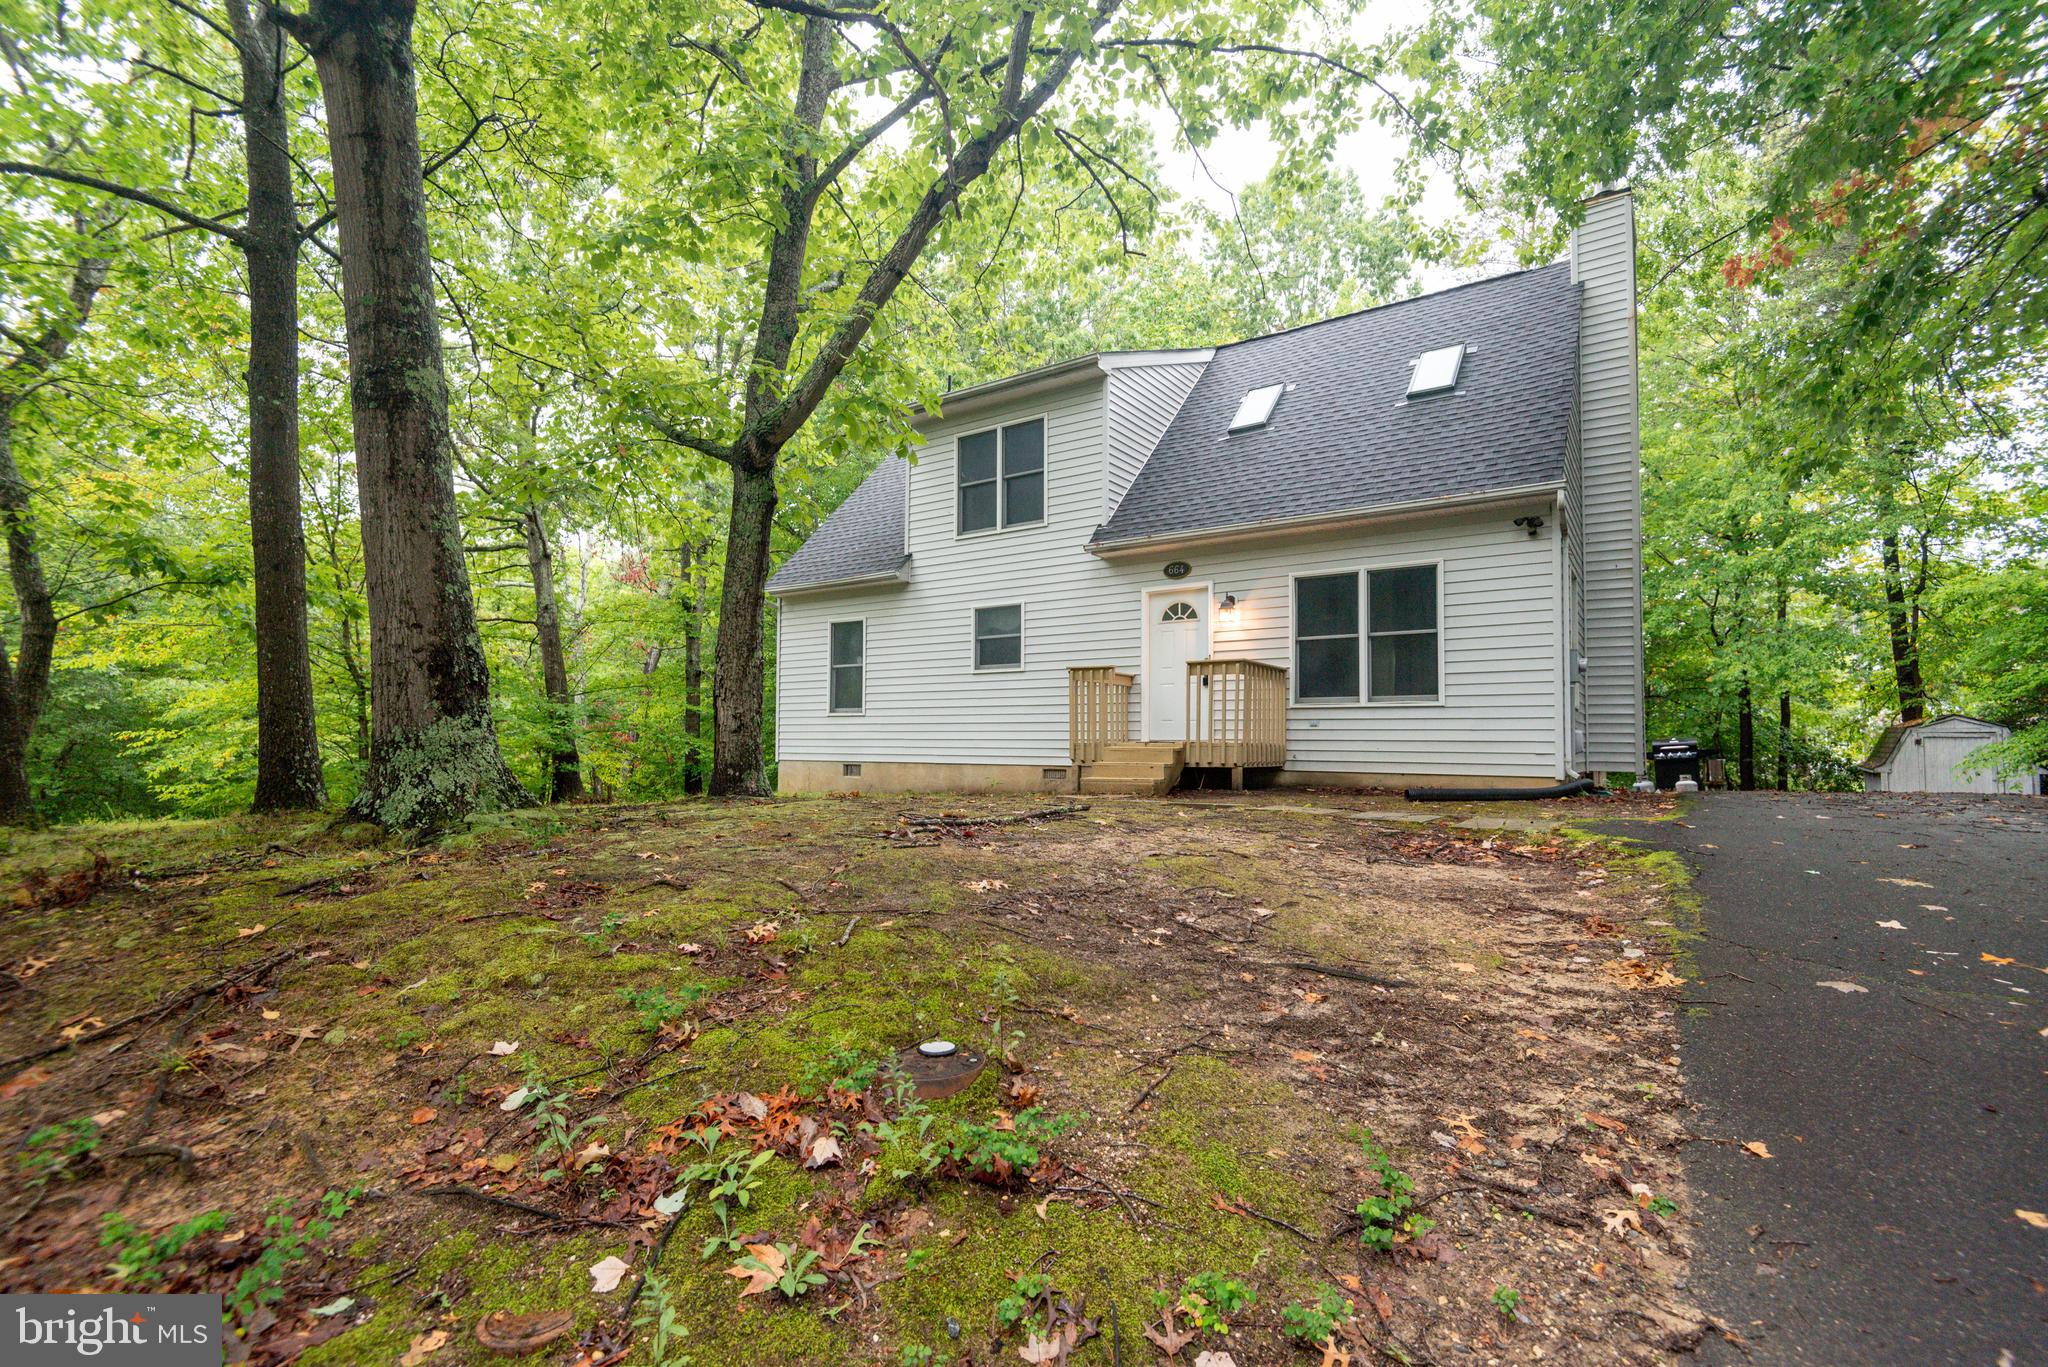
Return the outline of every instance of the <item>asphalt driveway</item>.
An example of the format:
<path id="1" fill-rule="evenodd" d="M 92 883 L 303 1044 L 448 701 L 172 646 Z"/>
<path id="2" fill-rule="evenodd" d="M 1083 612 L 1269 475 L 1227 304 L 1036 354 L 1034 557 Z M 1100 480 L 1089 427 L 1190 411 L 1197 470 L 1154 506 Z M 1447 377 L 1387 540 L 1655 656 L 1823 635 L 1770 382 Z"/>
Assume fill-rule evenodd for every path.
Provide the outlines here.
<path id="1" fill-rule="evenodd" d="M 1692 1132 L 1705 1138 L 1686 1149 L 1696 1233 L 1691 1288 L 1704 1306 L 1747 1341 L 1749 1355 L 1716 1340 L 1700 1354 L 1709 1363 L 2048 1364 L 2048 1232 L 2015 1212 L 2048 1212 L 2048 801 L 1899 795 L 1712 794 L 1695 799 L 1679 820 L 1617 831 L 1678 852 L 1696 871 L 1704 931 L 1681 1025 Z M 1773 1157 L 1757 1158 L 1739 1146 L 1761 1140 Z"/>

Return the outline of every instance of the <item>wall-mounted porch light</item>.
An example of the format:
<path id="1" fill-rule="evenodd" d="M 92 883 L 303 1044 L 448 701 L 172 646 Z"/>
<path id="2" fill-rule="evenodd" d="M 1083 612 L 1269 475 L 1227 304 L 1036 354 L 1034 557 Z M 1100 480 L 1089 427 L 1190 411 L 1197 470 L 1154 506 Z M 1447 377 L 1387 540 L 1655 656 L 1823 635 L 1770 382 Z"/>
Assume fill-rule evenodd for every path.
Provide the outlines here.
<path id="1" fill-rule="evenodd" d="M 1218 617 L 1220 622 L 1226 625 L 1235 625 L 1238 614 L 1239 601 L 1234 594 L 1226 594 L 1218 604 Z"/>

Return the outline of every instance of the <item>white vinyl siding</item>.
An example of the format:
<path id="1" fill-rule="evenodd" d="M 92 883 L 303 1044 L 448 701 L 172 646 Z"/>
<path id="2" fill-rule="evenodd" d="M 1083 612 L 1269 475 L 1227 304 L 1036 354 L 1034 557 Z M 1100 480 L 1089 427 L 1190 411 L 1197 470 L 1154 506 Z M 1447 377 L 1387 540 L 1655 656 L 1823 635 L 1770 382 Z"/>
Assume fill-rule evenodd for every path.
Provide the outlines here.
<path id="1" fill-rule="evenodd" d="M 1142 592 L 1168 586 L 1163 565 L 1188 560 L 1219 604 L 1227 593 L 1239 599 L 1233 622 L 1213 613 L 1213 656 L 1252 658 L 1293 670 L 1292 593 L 1293 577 L 1435 563 L 1440 576 L 1441 700 L 1434 706 L 1362 701 L 1289 709 L 1288 768 L 1300 771 L 1557 778 L 1561 728 L 1559 556 L 1551 532 L 1534 538 L 1512 524 L 1518 514 L 1554 515 L 1549 500 L 1342 533 L 1171 549 L 1138 558 L 1103 560 L 1083 549 L 1105 507 L 1105 384 L 1100 376 L 1001 408 L 929 424 L 911 478 L 908 509 L 912 583 L 792 596 L 783 603 L 779 755 L 787 760 L 1008 764 L 1050 767 L 1067 765 L 1067 666 L 1108 665 L 1139 673 L 1149 621 Z M 954 437 L 1042 414 L 1046 421 L 1047 504 L 1044 523 L 995 536 L 955 537 Z M 834 717 L 825 709 L 824 623 L 857 616 L 869 622 L 866 714 Z M 972 669 L 975 608 L 1023 605 L 1022 668 L 982 674 Z M 1132 735 L 1139 732 L 1143 680 L 1134 692 Z"/>
<path id="2" fill-rule="evenodd" d="M 1106 475 L 1100 521 L 1107 522 L 1202 374 L 1206 363 L 1199 360 L 1174 363 L 1124 367 L 1114 370 L 1108 378 L 1105 395 L 1107 436 Z"/>
<path id="3" fill-rule="evenodd" d="M 1599 770 L 1638 771 L 1644 765 L 1640 460 L 1634 284 L 1634 222 L 1631 196 L 1617 193 L 1589 204 L 1583 224 L 1573 235 L 1572 273 L 1583 286 L 1577 419 L 1579 504 L 1574 507 L 1583 559 L 1584 647 L 1588 660 L 1586 679 L 1587 766 Z"/>

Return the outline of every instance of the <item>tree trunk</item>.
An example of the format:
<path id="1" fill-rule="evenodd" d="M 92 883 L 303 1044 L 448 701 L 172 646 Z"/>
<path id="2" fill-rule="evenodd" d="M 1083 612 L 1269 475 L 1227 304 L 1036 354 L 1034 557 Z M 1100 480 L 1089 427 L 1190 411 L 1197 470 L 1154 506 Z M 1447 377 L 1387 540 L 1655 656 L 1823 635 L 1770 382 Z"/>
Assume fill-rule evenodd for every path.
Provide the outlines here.
<path id="1" fill-rule="evenodd" d="M 778 501 L 772 456 L 765 461 L 747 460 L 733 464 L 733 487 L 713 678 L 714 753 L 709 789 L 714 796 L 768 794 L 763 735 L 764 657 L 764 590 L 768 575 L 773 520 Z"/>
<path id="2" fill-rule="evenodd" d="M 490 710 L 489 678 L 475 619 L 454 490 L 446 379 L 427 231 L 411 36 L 414 9 L 409 0 L 314 0 L 310 14 L 280 18 L 315 57 L 326 109 L 342 270 L 366 593 L 369 603 L 373 730 L 370 762 L 353 811 L 392 829 L 434 828 L 481 810 L 523 804 L 530 800 L 502 759 Z"/>
<path id="3" fill-rule="evenodd" d="M 584 790 L 575 738 L 575 708 L 569 685 L 567 665 L 560 628 L 552 553 L 538 506 L 529 503 L 523 516 L 527 557 L 534 586 L 537 634 L 542 664 L 544 688 L 549 705 L 548 750 L 549 802 L 567 802 L 582 797 Z"/>
<path id="4" fill-rule="evenodd" d="M 1755 720 L 1751 685 L 1745 678 L 1738 693 L 1738 781 L 1741 791 L 1754 791 L 1757 785 L 1756 774 Z"/>
<path id="5" fill-rule="evenodd" d="M 0 529 L 4 529 L 9 576 L 20 621 L 18 648 L 12 660 L 0 639 L 0 823 L 19 824 L 33 820 L 34 810 L 26 763 L 31 740 L 47 697 L 57 622 L 41 563 L 33 523 L 32 493 L 14 458 L 13 447 L 17 407 L 21 399 L 64 354 L 87 319 L 110 268 L 110 261 L 92 256 L 75 265 L 68 291 L 71 316 L 55 321 L 37 337 L 22 337 L 21 350 L 0 375 Z"/>
<path id="6" fill-rule="evenodd" d="M 1900 719 L 1906 723 L 1923 720 L 1925 710 L 1925 690 L 1918 654 L 1914 612 L 1909 609 L 1901 563 L 1899 538 L 1895 531 L 1887 531 L 1881 538 L 1884 594 Z"/>
<path id="7" fill-rule="evenodd" d="M 1778 701 L 1778 731 L 1776 753 L 1776 789 L 1782 792 L 1789 791 L 1792 709 L 1790 690 L 1781 689 Z M 1788 593 L 1780 583 L 1776 600 L 1776 614 L 1779 627 L 1779 650 L 1784 651 L 1784 635 L 1789 613 Z"/>
<path id="8" fill-rule="evenodd" d="M 704 768 L 702 760 L 702 695 L 703 673 L 701 607 L 696 580 L 696 569 L 699 553 L 695 544 L 686 544 L 680 550 L 681 568 L 680 586 L 683 596 L 685 647 L 684 673 L 686 746 L 684 772 L 684 794 L 698 794 L 704 791 Z"/>
<path id="9" fill-rule="evenodd" d="M 298 387 L 299 380 L 297 266 L 300 238 L 295 212 L 282 67 L 283 34 L 264 12 L 252 14 L 246 0 L 226 0 L 240 61 L 248 195 L 245 240 L 250 295 L 249 402 L 249 500 L 253 569 L 258 745 L 254 808 L 257 812 L 319 808 L 327 799 L 317 733 L 307 618 L 306 551 L 300 500 Z"/>

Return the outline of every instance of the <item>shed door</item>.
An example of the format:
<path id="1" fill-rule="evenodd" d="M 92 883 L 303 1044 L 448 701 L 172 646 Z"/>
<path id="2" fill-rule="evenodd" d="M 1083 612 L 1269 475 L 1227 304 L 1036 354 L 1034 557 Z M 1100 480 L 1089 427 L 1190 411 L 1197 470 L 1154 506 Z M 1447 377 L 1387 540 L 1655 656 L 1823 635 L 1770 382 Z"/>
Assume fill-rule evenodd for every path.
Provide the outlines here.
<path id="1" fill-rule="evenodd" d="M 1204 658 L 1208 652 L 1207 593 L 1156 594 L 1148 600 L 1149 626 L 1147 740 L 1178 741 L 1186 738 L 1188 661 Z"/>

